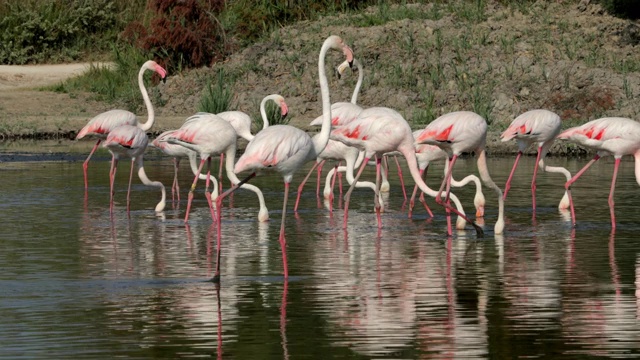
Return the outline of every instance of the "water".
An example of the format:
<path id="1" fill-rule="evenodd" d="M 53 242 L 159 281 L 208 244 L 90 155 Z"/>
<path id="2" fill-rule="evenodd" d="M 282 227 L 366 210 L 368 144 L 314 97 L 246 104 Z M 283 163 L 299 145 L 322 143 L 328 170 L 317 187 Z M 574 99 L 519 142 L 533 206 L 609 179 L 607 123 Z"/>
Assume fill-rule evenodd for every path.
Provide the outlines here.
<path id="1" fill-rule="evenodd" d="M 161 217 L 152 212 L 160 193 L 134 179 L 132 211 L 129 217 L 124 209 L 129 162 L 122 161 L 117 178 L 115 212 L 111 217 L 108 208 L 108 155 L 102 151 L 90 165 L 90 188 L 85 202 L 81 162 L 91 143 L 77 149 L 63 142 L 50 144 L 45 156 L 34 156 L 6 146 L 0 156 L 5 162 L 12 153 L 14 161 L 0 163 L 0 211 L 3 220 L 0 243 L 0 345 L 3 358 L 151 358 L 204 357 L 233 358 L 530 358 L 639 357 L 640 262 L 635 211 L 637 189 L 631 160 L 623 161 L 615 199 L 618 230 L 611 236 L 607 201 L 612 165 L 611 159 L 597 162 L 574 187 L 578 226 L 572 230 L 567 215 L 556 208 L 563 192 L 560 174 L 541 174 L 538 183 L 538 210 L 533 220 L 530 205 L 530 180 L 534 158 L 523 159 L 509 194 L 505 234 L 497 237 L 492 231 L 497 213 L 495 195 L 486 187 L 486 238 L 478 239 L 470 227 L 447 240 L 444 213 L 428 198 L 436 217 L 430 220 L 419 203 L 409 221 L 394 170 L 390 172 L 392 186 L 383 218 L 384 228 L 377 232 L 370 191 L 355 191 L 347 230 L 342 230 L 340 207 L 332 215 L 316 202 L 313 184 L 306 187 L 298 216 L 288 212 L 287 231 L 290 280 L 284 282 L 278 237 L 283 185 L 277 174 L 263 174 L 251 182 L 263 188 L 272 221 L 259 224 L 254 193 L 238 191 L 223 212 L 221 285 L 208 282 L 215 269 L 215 230 L 199 185 L 189 226 L 183 223 L 186 194 L 191 177 L 185 163 L 180 178 L 183 202 L 174 208 L 170 202 Z M 145 164 L 149 178 L 172 184 L 172 162 L 151 151 Z M 505 184 L 512 158 L 490 158 L 491 173 L 498 184 Z M 588 160 L 549 159 L 549 164 L 567 166 L 573 173 Z M 468 213 L 472 213 L 473 188 L 456 189 Z M 437 187 L 443 166 L 435 163 L 430 170 L 429 185 Z M 458 176 L 475 168 L 473 159 L 458 162 Z M 292 189 L 290 209 L 296 196 Z"/>

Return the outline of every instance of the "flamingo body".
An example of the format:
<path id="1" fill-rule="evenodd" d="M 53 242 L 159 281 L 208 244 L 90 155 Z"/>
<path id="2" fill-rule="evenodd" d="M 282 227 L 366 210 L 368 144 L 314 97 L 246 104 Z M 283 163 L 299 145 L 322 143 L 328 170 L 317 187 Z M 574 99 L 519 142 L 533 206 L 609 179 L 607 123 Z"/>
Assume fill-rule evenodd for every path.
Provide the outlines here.
<path id="1" fill-rule="evenodd" d="M 536 109 L 525 112 L 514 119 L 508 128 L 500 135 L 503 142 L 515 139 L 518 146 L 518 152 L 512 169 L 508 179 L 505 185 L 504 198 L 506 199 L 515 170 L 519 160 L 523 153 L 530 145 L 537 144 L 537 155 L 536 164 L 531 184 L 532 196 L 532 204 L 534 212 L 536 208 L 536 179 L 538 167 L 544 171 L 564 174 L 568 181 L 571 177 L 569 171 L 562 167 L 556 167 L 546 166 L 544 162 L 547 153 L 561 129 L 561 120 L 559 116 L 553 112 L 543 109 Z M 569 205 L 568 193 L 566 191 L 558 206 L 561 209 L 567 209 Z"/>
<path id="2" fill-rule="evenodd" d="M 558 135 L 559 139 L 571 141 L 596 151 L 596 156 L 565 184 L 565 188 L 569 194 L 571 215 L 574 227 L 576 223 L 574 205 L 570 193 L 570 187 L 595 161 L 604 156 L 613 155 L 615 160 L 613 173 L 608 203 L 610 212 L 612 231 L 615 231 L 616 226 L 614 206 L 614 191 L 620 162 L 622 157 L 626 155 L 633 155 L 635 159 L 635 171 L 636 181 L 640 186 L 640 123 L 628 118 L 609 117 L 590 121 L 580 126 L 568 129 Z"/>

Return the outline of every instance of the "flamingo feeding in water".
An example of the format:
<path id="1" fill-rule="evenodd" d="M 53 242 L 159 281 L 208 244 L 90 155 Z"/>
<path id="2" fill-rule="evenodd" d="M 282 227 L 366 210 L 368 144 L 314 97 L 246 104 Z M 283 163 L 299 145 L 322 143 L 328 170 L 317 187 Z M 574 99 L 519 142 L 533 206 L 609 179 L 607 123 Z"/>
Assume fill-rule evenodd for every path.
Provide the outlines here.
<path id="1" fill-rule="evenodd" d="M 161 134 L 152 141 L 151 145 L 157 148 L 167 155 L 173 157 L 174 169 L 174 178 L 172 186 L 172 199 L 174 201 L 176 196 L 179 203 L 180 199 L 178 177 L 178 172 L 181 158 L 188 157 L 191 169 L 194 175 L 197 174 L 198 167 L 197 162 L 197 153 L 183 146 L 169 143 L 165 140 L 174 134 L 176 130 L 170 130 Z M 218 184 L 216 178 L 211 175 L 210 179 L 213 183 L 212 197 L 213 199 L 217 198 L 218 192 Z M 207 180 L 205 174 L 200 174 L 199 179 Z"/>
<path id="2" fill-rule="evenodd" d="M 199 154 L 201 161 L 189 193 L 186 213 L 184 222 L 188 222 L 189 215 L 196 185 L 202 171 L 205 161 L 208 162 L 208 171 L 206 176 L 205 195 L 209 204 L 214 222 L 217 218 L 212 201 L 212 197 L 208 190 L 211 168 L 211 157 L 224 152 L 227 158 L 225 166 L 227 176 L 233 184 L 239 184 L 239 180 L 232 170 L 234 167 L 236 148 L 237 135 L 234 129 L 228 122 L 213 114 L 205 113 L 199 113 L 188 118 L 182 126 L 165 140 L 170 143 L 183 146 Z M 253 191 L 258 196 L 260 207 L 258 217 L 259 221 L 268 221 L 268 213 L 262 192 L 255 185 L 245 184 L 241 187 Z"/>
<path id="3" fill-rule="evenodd" d="M 332 139 L 337 140 L 365 151 L 365 157 L 355 178 L 356 183 L 370 158 L 376 155 L 376 188 L 375 205 L 378 227 L 382 227 L 379 200 L 378 201 L 380 182 L 381 158 L 386 153 L 398 151 L 405 157 L 412 177 L 422 191 L 431 196 L 440 196 L 441 194 L 430 189 L 422 179 L 418 170 L 413 136 L 409 125 L 403 117 L 397 111 L 382 107 L 363 109 L 357 119 L 346 125 L 332 131 L 331 135 Z M 483 233 L 481 228 L 467 218 L 457 197 L 452 195 L 451 200 L 456 204 L 456 209 L 452 208 L 450 204 L 446 203 L 445 207 L 459 215 L 457 228 L 464 228 L 465 221 L 471 222 L 480 237 Z M 354 187 L 355 181 L 346 193 L 345 198 L 343 228 L 347 225 L 349 201 Z M 448 221 L 447 231 L 450 236 L 452 231 L 450 222 Z"/>
<path id="4" fill-rule="evenodd" d="M 507 195 L 511 186 L 511 182 L 520 158 L 525 150 L 532 144 L 537 144 L 537 157 L 531 184 L 532 200 L 532 206 L 535 215 L 536 205 L 536 179 L 538 168 L 544 171 L 554 173 L 561 173 L 565 175 L 567 181 L 571 179 L 571 175 L 569 171 L 562 167 L 552 167 L 544 164 L 545 157 L 561 129 L 561 120 L 559 116 L 553 112 L 542 109 L 538 109 L 525 112 L 512 121 L 509 127 L 500 135 L 503 142 L 515 139 L 518 145 L 518 151 L 513 167 L 506 183 L 503 198 L 506 200 Z M 558 206 L 561 210 L 569 208 L 569 199 L 566 191 Z"/>
<path id="5" fill-rule="evenodd" d="M 146 123 L 138 123 L 136 115 L 131 112 L 124 110 L 111 110 L 95 116 L 82 128 L 76 137 L 77 140 L 87 137 L 99 138 L 83 164 L 83 169 L 85 189 L 85 194 L 88 188 L 88 177 L 87 172 L 89 160 L 97 149 L 102 140 L 106 139 L 110 131 L 122 125 L 132 125 L 137 126 L 144 131 L 148 131 L 155 122 L 154 110 L 144 83 L 143 76 L 146 70 L 150 70 L 159 74 L 164 81 L 166 74 L 166 70 L 154 61 L 150 60 L 143 64 L 138 74 L 138 83 L 148 113 L 148 117 Z M 112 156 L 112 163 L 114 159 Z"/>
<path id="6" fill-rule="evenodd" d="M 448 200 L 448 195 L 450 191 L 452 170 L 457 158 L 464 152 L 475 152 L 477 156 L 477 165 L 480 176 L 484 183 L 495 191 L 498 196 L 499 212 L 497 221 L 494 227 L 495 234 L 502 234 L 504 229 L 504 204 L 502 192 L 491 178 L 487 167 L 485 146 L 486 142 L 487 123 L 484 118 L 474 112 L 460 111 L 443 115 L 431 122 L 416 139 L 417 144 L 427 144 L 436 145 L 446 151 L 451 158 L 448 170 L 436 197 L 436 202 L 443 204 L 440 195 L 445 187 L 447 196 L 445 204 Z"/>
<path id="7" fill-rule="evenodd" d="M 626 155 L 633 155 L 635 159 L 635 174 L 637 182 L 640 186 L 640 123 L 628 118 L 610 117 L 593 120 L 580 126 L 568 129 L 557 135 L 559 139 L 571 141 L 580 144 L 597 152 L 593 159 L 589 162 L 569 180 L 564 184 L 569 196 L 571 217 L 574 227 L 576 223 L 574 207 L 570 191 L 571 186 L 595 161 L 604 156 L 613 155 L 615 160 L 608 202 L 610 212 L 612 231 L 615 231 L 616 226 L 614 206 L 614 193 L 619 166 L 622 157 Z"/>
<path id="8" fill-rule="evenodd" d="M 325 71 L 325 57 L 329 49 L 342 51 L 348 61 L 352 61 L 353 57 L 352 51 L 339 36 L 332 35 L 325 40 L 319 53 L 318 67 L 323 113 L 323 122 L 320 135 L 312 138 L 304 131 L 289 125 L 279 125 L 271 126 L 257 133 L 255 137 L 247 146 L 244 153 L 235 165 L 234 172 L 253 171 L 250 175 L 240 183 L 243 183 L 256 175 L 256 171 L 267 168 L 276 169 L 283 177 L 285 186 L 282 216 L 279 239 L 282 253 L 284 277 L 288 279 L 288 270 L 286 250 L 285 227 L 286 210 L 290 184 L 295 172 L 307 162 L 315 160 L 328 144 L 331 127 L 331 107 L 328 83 Z M 217 202 L 219 205 L 224 198 L 238 187 L 234 186 L 218 197 Z M 217 227 L 220 231 L 221 224 Z M 219 274 L 218 268 L 215 274 Z"/>
<path id="9" fill-rule="evenodd" d="M 416 157 L 420 174 L 426 178 L 427 170 L 431 162 L 445 160 L 445 177 L 449 164 L 449 159 L 446 152 L 436 145 L 420 144 L 416 146 Z M 474 182 L 476 189 L 476 193 L 474 197 L 474 205 L 476 209 L 476 218 L 483 217 L 484 215 L 485 198 L 482 190 L 482 186 L 478 177 L 474 175 L 468 175 L 460 181 L 456 181 L 455 179 L 451 178 L 451 185 L 455 187 L 460 187 L 464 186 L 470 182 Z M 409 204 L 408 216 L 411 218 L 418 186 L 415 184 Z M 434 217 L 424 199 L 424 193 L 421 192 L 419 200 L 424 206 L 430 217 Z M 413 132 L 414 139 L 419 136 L 422 130 L 417 130 Z"/>
<path id="10" fill-rule="evenodd" d="M 155 211 L 160 212 L 164 211 L 166 194 L 164 185 L 158 181 L 151 181 L 146 174 L 143 165 L 143 155 L 148 143 L 148 138 L 144 130 L 138 127 L 131 125 L 123 125 L 110 131 L 103 144 L 113 155 L 110 172 L 110 211 L 113 212 L 114 182 L 119 158 L 122 156 L 131 158 L 131 168 L 130 172 L 127 196 L 127 213 L 130 209 L 130 192 L 134 166 L 138 166 L 138 176 L 146 186 L 160 187 L 162 195 L 160 202 L 156 206 Z"/>

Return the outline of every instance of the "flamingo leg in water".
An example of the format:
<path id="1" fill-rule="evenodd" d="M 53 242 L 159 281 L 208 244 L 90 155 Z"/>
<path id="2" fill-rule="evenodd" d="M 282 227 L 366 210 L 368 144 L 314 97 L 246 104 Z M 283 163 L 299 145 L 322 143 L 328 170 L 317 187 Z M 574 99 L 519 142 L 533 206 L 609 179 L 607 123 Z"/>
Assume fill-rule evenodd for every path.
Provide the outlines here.
<path id="1" fill-rule="evenodd" d="M 511 182 L 517 166 L 520 158 L 522 154 L 522 151 L 518 151 L 515 161 L 507 181 L 505 185 L 505 189 L 503 195 L 503 200 L 506 200 L 506 198 L 511 186 Z M 536 162 L 536 166 L 537 168 L 537 164 Z"/>
<path id="2" fill-rule="evenodd" d="M 281 225 L 280 231 L 279 240 L 281 247 L 283 264 L 284 276 L 285 279 L 288 279 L 288 269 L 286 249 L 285 226 L 286 213 L 287 207 L 288 195 L 289 191 L 290 183 L 285 181 L 285 189 L 283 205 Z"/>
<path id="3" fill-rule="evenodd" d="M 612 233 L 615 232 L 616 226 L 615 214 L 614 207 L 614 192 L 616 184 L 617 176 L 621 158 L 615 158 L 614 168 L 609 196 L 608 203 L 610 211 L 612 231 Z"/>
<path id="4" fill-rule="evenodd" d="M 131 161 L 130 175 L 129 178 L 127 196 L 127 212 L 129 215 L 130 209 L 130 196 L 132 179 L 134 170 L 135 162 L 135 158 L 132 158 Z"/>
<path id="5" fill-rule="evenodd" d="M 348 211 L 351 194 L 358 180 L 367 164 L 370 159 L 369 157 L 365 157 L 356 176 L 353 181 L 346 194 L 344 200 L 344 209 L 343 228 L 346 229 L 347 227 L 348 215 Z"/>
<path id="6" fill-rule="evenodd" d="M 221 153 L 220 155 L 219 174 L 218 178 L 219 180 L 219 191 L 222 192 L 222 178 L 223 180 L 222 174 L 224 159 L 224 153 Z"/>
<path id="7" fill-rule="evenodd" d="M 317 169 L 317 175 L 316 194 L 317 198 L 320 198 L 320 190 L 322 171 L 323 165 L 325 164 L 326 160 L 323 160 L 322 162 L 318 164 Z"/>
<path id="8" fill-rule="evenodd" d="M 340 189 L 340 199 L 342 199 L 342 173 L 340 172 L 338 172 L 338 186 Z M 338 164 L 338 166 L 342 165 L 342 161 L 339 161 Z M 333 193 L 333 185 L 331 185 L 331 193 Z M 337 169 L 336 167 L 336 171 L 338 171 Z"/>
<path id="9" fill-rule="evenodd" d="M 207 159 L 201 159 L 200 166 L 199 166 L 193 182 L 190 189 L 188 196 L 188 200 L 185 218 L 184 222 L 188 222 L 189 215 L 194 194 L 193 194 L 195 190 L 198 179 L 203 167 L 206 160 Z"/>
<path id="10" fill-rule="evenodd" d="M 422 203 L 430 217 L 431 218 L 435 217 L 434 216 L 431 210 L 427 204 L 425 198 L 424 199 L 424 194 L 422 191 L 419 199 L 421 203 Z M 424 171 L 424 179 L 426 182 L 426 178 L 428 169 L 428 164 Z"/>
<path id="11" fill-rule="evenodd" d="M 114 157 L 112 157 L 111 167 L 110 172 L 110 210 L 111 214 L 113 212 L 114 198 L 114 184 L 117 167 L 118 159 Z"/>
<path id="12" fill-rule="evenodd" d="M 590 161 L 577 173 L 568 181 L 565 184 L 565 188 L 569 197 L 571 217 L 572 219 L 572 225 L 575 226 L 576 224 L 576 220 L 574 206 L 570 189 L 571 185 L 594 163 L 601 157 L 597 153 L 591 161 Z"/>
<path id="13" fill-rule="evenodd" d="M 85 193 L 88 189 L 88 174 L 87 172 L 88 168 L 88 164 L 93 154 L 94 154 L 98 147 L 101 142 L 101 139 L 98 139 L 96 143 L 87 157 L 83 164 L 84 183 L 85 187 Z"/>
<path id="14" fill-rule="evenodd" d="M 178 175 L 180 160 L 180 158 L 175 158 L 173 159 L 174 165 L 174 178 L 172 186 L 172 202 L 175 201 L 175 197 L 177 197 L 177 201 L 180 202 L 180 195 L 179 190 Z"/>
<path id="15" fill-rule="evenodd" d="M 539 167 L 540 158 L 541 158 L 542 147 L 539 147 L 533 174 L 531 185 L 532 198 L 533 216 L 535 219 L 536 201 L 536 180 Z"/>
<path id="16" fill-rule="evenodd" d="M 374 203 L 377 220 L 378 225 L 378 229 L 382 229 L 381 214 L 381 206 L 379 196 L 380 191 L 381 171 L 381 165 L 382 159 L 376 155 L 376 177 Z"/>
<path id="17" fill-rule="evenodd" d="M 403 175 L 401 167 L 397 158 L 398 157 L 394 155 L 394 159 L 396 163 L 397 167 L 398 174 L 405 202 L 407 201 L 407 195 L 404 183 Z"/>
<path id="18" fill-rule="evenodd" d="M 323 163 L 324 161 L 320 162 L 322 163 L 314 162 L 314 164 L 298 187 L 298 191 L 296 200 L 294 208 L 294 212 L 297 212 L 301 196 L 304 186 L 313 172 L 314 169 L 319 166 L 319 164 Z"/>

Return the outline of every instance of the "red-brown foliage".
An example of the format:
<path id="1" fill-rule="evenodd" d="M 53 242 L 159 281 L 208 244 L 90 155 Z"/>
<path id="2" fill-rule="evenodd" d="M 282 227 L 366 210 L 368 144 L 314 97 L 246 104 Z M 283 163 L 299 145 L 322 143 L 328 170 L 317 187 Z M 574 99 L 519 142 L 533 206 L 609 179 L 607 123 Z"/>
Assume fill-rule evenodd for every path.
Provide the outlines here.
<path id="1" fill-rule="evenodd" d="M 140 22 L 130 23 L 123 33 L 123 37 L 135 46 L 151 53 L 169 67 L 198 67 L 211 64 L 211 63 L 224 57 L 227 50 L 223 29 L 214 17 L 224 8 L 224 0 L 149 0 L 148 7 L 154 14 L 147 28 Z"/>
<path id="2" fill-rule="evenodd" d="M 615 107 L 613 90 L 607 88 L 592 86 L 580 90 L 575 92 L 554 92 L 545 103 L 545 108 L 553 109 L 560 115 L 563 120 L 585 120 L 601 114 Z"/>

